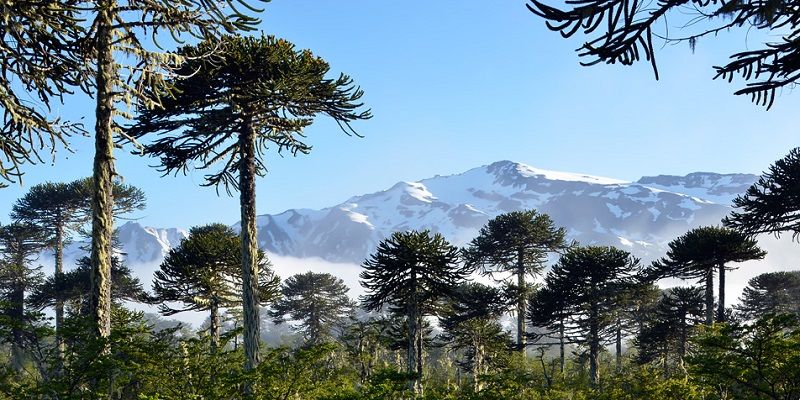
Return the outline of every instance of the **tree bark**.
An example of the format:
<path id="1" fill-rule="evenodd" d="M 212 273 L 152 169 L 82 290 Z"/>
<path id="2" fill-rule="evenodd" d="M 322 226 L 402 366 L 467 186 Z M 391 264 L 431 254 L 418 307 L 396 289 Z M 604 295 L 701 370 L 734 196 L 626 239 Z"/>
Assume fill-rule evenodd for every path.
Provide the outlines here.
<path id="1" fill-rule="evenodd" d="M 112 184 L 114 173 L 113 142 L 113 114 L 114 102 L 113 83 L 116 74 L 116 70 L 112 47 L 112 32 L 114 0 L 104 0 L 99 3 L 100 9 L 98 19 L 96 47 L 97 57 L 96 95 L 97 103 L 96 110 L 95 151 L 93 168 L 92 219 L 92 249 L 91 253 L 92 269 L 92 311 L 95 327 L 95 332 L 98 337 L 105 338 L 110 335 L 111 325 L 110 317 L 111 309 L 111 268 L 113 221 L 113 205 Z"/>
<path id="2" fill-rule="evenodd" d="M 615 356 L 616 366 L 616 372 L 619 373 L 622 369 L 622 333 L 621 322 L 620 317 L 617 317 L 616 322 L 616 352 Z"/>
<path id="3" fill-rule="evenodd" d="M 61 333 L 63 323 L 64 311 L 64 305 L 61 300 L 57 300 L 55 306 L 55 330 L 56 352 L 56 369 L 59 375 L 62 367 L 66 349 L 64 340 Z M 55 256 L 55 278 L 58 279 L 63 276 L 63 252 L 64 230 L 63 221 L 58 221 L 55 227 L 56 231 Z"/>
<path id="4" fill-rule="evenodd" d="M 710 326 L 713 322 L 714 310 L 714 286 L 713 279 L 714 269 L 710 268 L 706 270 L 705 283 L 705 290 L 706 324 Z"/>
<path id="5" fill-rule="evenodd" d="M 11 309 L 9 315 L 13 324 L 11 331 L 12 338 L 11 349 L 11 354 L 12 358 L 11 363 L 12 369 L 18 372 L 23 372 L 24 366 L 23 332 L 21 327 L 24 321 L 24 297 L 25 287 L 21 280 L 24 279 L 23 272 L 24 265 L 18 265 L 20 274 L 19 279 L 10 295 Z"/>
<path id="6" fill-rule="evenodd" d="M 407 316 L 408 333 L 407 340 L 408 340 L 407 347 L 407 374 L 416 374 L 417 356 L 416 348 L 417 330 L 417 321 L 414 301 L 416 296 L 412 295 L 412 304 L 408 305 L 409 310 Z M 408 390 L 415 394 L 417 390 L 417 379 L 411 377 L 408 382 Z"/>
<path id="7" fill-rule="evenodd" d="M 589 319 L 589 333 L 588 337 L 589 345 L 589 368 L 590 382 L 591 386 L 596 387 L 599 381 L 599 353 L 600 349 L 599 326 L 599 319 L 600 317 L 597 304 L 591 304 Z"/>
<path id="8" fill-rule="evenodd" d="M 718 292 L 719 294 L 718 303 L 717 322 L 725 322 L 727 319 L 725 307 L 725 268 L 724 264 L 720 263 L 719 266 L 719 285 Z"/>
<path id="9" fill-rule="evenodd" d="M 517 284 L 519 289 L 519 293 L 517 301 L 517 349 L 523 356 L 525 353 L 525 339 L 526 331 L 525 318 L 526 304 L 525 277 L 524 254 L 523 250 L 519 249 L 517 253 Z"/>
<path id="10" fill-rule="evenodd" d="M 257 286 L 258 278 L 258 250 L 256 220 L 256 203 L 255 180 L 256 171 L 255 158 L 255 129 L 248 121 L 239 137 L 240 159 L 239 187 L 240 191 L 242 255 L 243 307 L 244 326 L 243 343 L 245 351 L 245 371 L 251 371 L 259 364 L 259 339 L 260 329 L 259 306 Z"/>
<path id="11" fill-rule="evenodd" d="M 210 342 L 211 350 L 212 354 L 216 354 L 218 350 L 220 337 L 220 323 L 219 306 L 218 302 L 215 298 L 211 303 L 210 308 L 210 325 L 209 329 L 210 337 Z"/>
<path id="12" fill-rule="evenodd" d="M 565 369 L 565 331 L 564 322 L 562 319 L 559 329 L 559 340 L 560 362 L 560 372 L 563 376 Z"/>

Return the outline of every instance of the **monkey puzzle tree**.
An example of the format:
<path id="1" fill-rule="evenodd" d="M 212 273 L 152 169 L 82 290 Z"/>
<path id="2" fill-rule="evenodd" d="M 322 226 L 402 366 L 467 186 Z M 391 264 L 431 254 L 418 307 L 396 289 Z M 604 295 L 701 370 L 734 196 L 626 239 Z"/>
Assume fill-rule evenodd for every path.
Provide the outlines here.
<path id="1" fill-rule="evenodd" d="M 377 249 L 362 265 L 364 269 L 360 275 L 361 283 L 367 292 L 362 298 L 363 307 L 370 311 L 376 311 L 388 306 L 391 310 L 405 315 L 407 330 L 407 373 L 416 375 L 409 382 L 409 389 L 421 394 L 422 357 L 424 317 L 433 313 L 439 301 L 452 294 L 455 289 L 469 273 L 469 269 L 459 264 L 459 250 L 447 242 L 441 234 L 432 234 L 426 230 L 421 231 L 395 232 L 388 238 L 379 243 Z"/>
<path id="2" fill-rule="evenodd" d="M 554 290 L 554 295 L 563 297 L 570 312 L 566 314 L 566 325 L 573 327 L 576 334 L 574 341 L 586 345 L 589 350 L 590 380 L 593 386 L 599 383 L 599 355 L 601 346 L 614 336 L 612 315 L 622 306 L 624 294 L 638 283 L 633 277 L 639 270 L 639 260 L 631 256 L 628 252 L 612 247 L 589 246 L 571 248 L 564 253 L 545 278 L 545 286 Z"/>
<path id="3" fill-rule="evenodd" d="M 472 240 L 465 254 L 466 263 L 475 268 L 480 268 L 481 273 L 496 279 L 496 274 L 510 274 L 517 282 L 511 282 L 509 278 L 500 279 L 509 285 L 508 286 L 516 301 L 517 323 L 517 350 L 524 353 L 526 329 L 525 318 L 526 314 L 525 310 L 527 299 L 530 293 L 530 288 L 526 282 L 526 277 L 534 277 L 540 274 L 547 260 L 548 253 L 561 251 L 567 248 L 564 228 L 556 228 L 549 215 L 538 213 L 534 210 L 504 213 L 489 221 L 480 231 L 479 235 Z"/>
<path id="4" fill-rule="evenodd" d="M 556 288 L 552 286 L 544 286 L 530 297 L 527 317 L 533 327 L 541 328 L 545 331 L 537 335 L 537 339 L 556 337 L 558 341 L 559 349 L 559 370 L 563 374 L 565 370 L 566 360 L 565 346 L 569 341 L 568 335 L 570 334 L 571 327 L 567 327 L 567 319 L 571 312 L 571 306 L 565 293 L 568 293 L 569 288 Z M 551 282 L 551 285 L 557 282 Z"/>
<path id="5" fill-rule="evenodd" d="M 733 203 L 736 210 L 722 220 L 725 226 L 751 234 L 771 233 L 778 236 L 783 232 L 791 232 L 794 239 L 800 238 L 800 147 L 791 150 L 789 154 L 769 167 L 769 171 L 765 173 L 743 194 L 734 199 Z"/>
<path id="6" fill-rule="evenodd" d="M 0 37 L 3 44 L 0 48 L 0 108 L 2 115 L 0 122 L 0 180 L 17 181 L 21 176 L 20 163 L 41 161 L 40 151 L 49 146 L 53 153 L 59 145 L 67 146 L 67 137 L 72 134 L 84 132 L 81 125 L 62 120 L 53 111 L 52 100 L 63 101 L 63 95 L 81 83 L 80 75 L 83 66 L 80 58 L 75 56 L 77 48 L 75 41 L 82 30 L 80 11 L 75 1 L 46 2 L 22 0 L 5 3 L 0 9 L 0 18 L 3 22 Z M 6 186 L 0 181 L 0 187 Z"/>
<path id="7" fill-rule="evenodd" d="M 76 71 L 80 72 L 76 84 L 93 98 L 96 105 L 94 137 L 95 149 L 93 166 L 92 217 L 93 311 L 97 336 L 106 338 L 110 332 L 111 291 L 110 283 L 113 225 L 113 182 L 116 175 L 113 152 L 115 140 L 125 136 L 120 125 L 120 119 L 130 117 L 127 107 L 135 103 L 151 107 L 158 106 L 161 94 L 169 89 L 168 77 L 176 77 L 174 66 L 181 61 L 181 55 L 165 52 L 158 41 L 166 32 L 169 40 L 182 40 L 188 37 L 207 39 L 217 38 L 223 33 L 252 28 L 258 21 L 239 12 L 233 7 L 237 4 L 247 5 L 241 0 L 208 1 L 204 0 L 101 0 L 95 1 L 73 0 L 66 3 L 61 2 L 46 6 L 27 4 L 37 10 L 65 6 L 71 13 L 51 13 L 54 19 L 47 22 L 56 27 L 69 24 L 76 26 L 69 36 L 55 35 L 54 43 L 64 45 L 57 49 L 64 58 L 79 60 Z M 37 48 L 31 57 L 47 57 L 42 48 Z"/>
<path id="8" fill-rule="evenodd" d="M 319 344 L 333 337 L 333 329 L 337 326 L 341 326 L 348 317 L 352 314 L 354 307 L 353 303 L 347 295 L 349 289 L 342 279 L 327 273 L 315 273 L 310 271 L 305 273 L 291 276 L 281 286 L 281 299 L 275 303 L 270 314 L 279 325 L 288 319 L 300 322 L 299 330 L 303 335 L 307 344 Z"/>
<path id="9" fill-rule="evenodd" d="M 18 371 L 22 369 L 23 346 L 23 326 L 25 322 L 25 294 L 41 277 L 41 272 L 36 268 L 31 268 L 30 263 L 38 258 L 38 253 L 47 246 L 47 237 L 44 231 L 35 225 L 14 223 L 0 227 L 0 262 L 3 266 L 0 270 L 0 294 L 5 303 L 3 312 L 11 324 L 12 366 Z"/>
<path id="10" fill-rule="evenodd" d="M 160 158 L 164 174 L 185 172 L 199 161 L 199 169 L 208 169 L 218 162 L 222 163 L 221 170 L 206 176 L 206 186 L 224 186 L 229 193 L 231 188 L 240 190 L 244 292 L 244 339 L 248 369 L 257 364 L 259 323 L 258 302 L 253 280 L 258 273 L 255 257 L 258 248 L 256 226 L 255 191 L 256 177 L 264 174 L 266 169 L 263 157 L 270 145 L 276 146 L 278 152 L 288 151 L 293 154 L 310 152 L 310 146 L 306 144 L 303 129 L 311 125 L 317 115 L 330 116 L 347 134 L 355 134 L 350 125 L 352 121 L 369 118 L 369 111 L 357 111 L 362 105 L 358 101 L 364 93 L 344 74 L 335 79 L 325 77 L 330 68 L 328 63 L 307 50 L 299 51 L 290 42 L 272 37 L 246 37 L 226 36 L 220 41 L 207 41 L 180 49 L 179 55 L 185 60 L 176 71 L 183 79 L 169 81 L 175 92 L 152 94 L 162 99 L 161 107 L 142 110 L 135 124 L 127 132 L 133 139 L 156 133 L 158 137 L 144 147 L 144 154 Z M 212 59 L 199 57 L 218 49 L 219 57 Z"/>
<path id="11" fill-rule="evenodd" d="M 32 186 L 28 192 L 13 205 L 11 216 L 13 220 L 23 223 L 35 225 L 40 228 L 46 233 L 49 245 L 54 250 L 55 274 L 56 279 L 64 273 L 63 260 L 63 253 L 65 242 L 69 241 L 72 233 L 80 229 L 81 224 L 86 222 L 88 216 L 83 212 L 88 200 L 77 183 L 56 183 L 48 182 Z M 63 322 L 63 304 L 57 301 L 54 305 L 55 311 L 56 342 L 59 360 L 63 359 L 64 345 L 59 330 Z"/>
<path id="12" fill-rule="evenodd" d="M 715 270 L 719 277 L 717 321 L 722 322 L 726 321 L 725 300 L 725 271 L 735 269 L 725 264 L 762 259 L 767 254 L 759 248 L 755 240 L 742 232 L 726 228 L 709 226 L 696 228 L 670 242 L 666 257 L 653 264 L 652 269 L 655 276 L 671 276 L 685 279 L 700 278 L 705 281 L 706 291 L 706 324 L 712 323 L 714 303 L 713 286 L 713 277 Z"/>
<path id="13" fill-rule="evenodd" d="M 472 374 L 474 388 L 477 393 L 482 387 L 480 376 L 488 373 L 489 364 L 501 354 L 507 352 L 510 342 L 510 337 L 499 322 L 500 317 L 508 311 L 508 303 L 499 289 L 478 283 L 467 283 L 459 286 L 456 290 L 452 299 L 445 304 L 443 313 L 440 318 L 440 325 L 444 332 L 442 337 L 454 350 L 464 350 L 464 359 L 459 362 L 460 369 Z"/>
<path id="14" fill-rule="evenodd" d="M 655 56 L 654 37 L 668 43 L 687 42 L 692 51 L 700 38 L 710 37 L 737 27 L 762 31 L 766 37 L 781 39 L 764 43 L 762 48 L 751 49 L 733 54 L 727 65 L 714 67 L 717 74 L 713 77 L 732 81 L 737 75 L 750 82 L 735 95 L 749 95 L 755 103 L 771 108 L 777 89 L 792 87 L 800 78 L 800 22 L 797 17 L 797 4 L 793 2 L 749 1 L 665 0 L 649 5 L 636 0 L 591 0 L 565 3 L 569 9 L 563 10 L 536 0 L 531 0 L 527 6 L 530 11 L 546 20 L 547 27 L 567 38 L 581 31 L 590 37 L 576 52 L 587 60 L 581 65 L 594 65 L 600 63 L 630 65 L 643 59 L 651 63 L 656 79 L 659 77 Z M 671 17 L 688 22 L 672 30 L 666 20 Z M 673 35 L 674 32 L 687 32 L 680 35 Z M 664 27 L 662 32 L 657 31 L 660 26 Z"/>
<path id="15" fill-rule="evenodd" d="M 757 319 L 769 314 L 792 313 L 800 316 L 800 271 L 780 271 L 761 274 L 749 280 L 748 285 L 743 291 L 740 304 L 735 307 L 745 319 Z"/>
<path id="16" fill-rule="evenodd" d="M 660 358 L 665 376 L 669 374 L 669 359 L 670 353 L 674 353 L 677 366 L 685 373 L 684 360 L 687 353 L 687 344 L 692 328 L 702 322 L 703 310 L 703 289 L 695 287 L 678 287 L 667 289 L 664 293 L 635 339 L 638 351 L 637 358 L 640 363 L 650 363 Z"/>
<path id="17" fill-rule="evenodd" d="M 169 315 L 191 310 L 210 311 L 210 334 L 212 351 L 217 351 L 221 324 L 219 310 L 223 308 L 235 306 L 241 303 L 242 279 L 242 258 L 240 237 L 231 229 L 221 223 L 191 228 L 189 237 L 168 253 L 154 277 L 153 286 L 154 295 L 163 303 L 159 307 L 162 314 Z M 265 254 L 260 251 L 256 254 L 259 266 L 259 274 L 256 278 L 256 289 L 259 293 L 261 302 L 268 303 L 276 297 L 279 280 L 272 272 Z M 181 302 L 184 306 L 180 308 L 170 306 L 162 302 Z"/>

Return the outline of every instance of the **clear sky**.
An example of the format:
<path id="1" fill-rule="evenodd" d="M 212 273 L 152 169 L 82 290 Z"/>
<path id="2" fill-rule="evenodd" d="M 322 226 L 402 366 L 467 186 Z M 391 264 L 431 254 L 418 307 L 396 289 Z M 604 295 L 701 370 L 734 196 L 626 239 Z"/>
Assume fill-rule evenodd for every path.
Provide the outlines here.
<path id="1" fill-rule="evenodd" d="M 275 213 L 290 208 L 319 208 L 340 203 L 350 196 L 384 189 L 401 180 L 416 180 L 439 174 L 450 174 L 503 159 L 518 161 L 540 168 L 585 173 L 629 180 L 653 174 L 684 174 L 696 171 L 759 173 L 798 144 L 800 93 L 782 92 L 770 112 L 731 93 L 744 83 L 713 81 L 713 65 L 724 64 L 732 51 L 755 47 L 760 43 L 741 30 L 700 41 L 694 54 L 684 45 L 663 47 L 658 53 L 661 81 L 655 81 L 649 65 L 580 67 L 574 50 L 582 41 L 561 39 L 526 9 L 524 0 L 476 1 L 274 0 L 267 4 L 261 27 L 264 33 L 284 37 L 302 48 L 309 48 L 332 64 L 332 73 L 347 72 L 366 92 L 364 99 L 373 112 L 374 119 L 355 125 L 364 138 L 347 137 L 330 122 L 320 120 L 306 132 L 313 147 L 311 155 L 281 158 L 271 153 L 267 159 L 269 174 L 258 181 L 257 204 L 259 213 Z M 187 227 L 210 222 L 234 223 L 239 219 L 238 200 L 201 186 L 203 173 L 163 178 L 149 166 L 156 161 L 133 156 L 128 149 L 117 152 L 118 170 L 128 182 L 144 189 L 149 199 L 149 209 L 136 215 L 144 224 L 160 227 Z M 26 166 L 25 186 L 13 185 L 0 191 L 0 221 L 6 222 L 10 204 L 32 185 L 46 180 L 66 181 L 91 174 L 93 142 L 90 137 L 73 139 L 74 154 L 61 151 L 53 164 Z M 94 108 L 90 99 L 72 98 L 61 109 L 66 117 L 82 117 L 92 127 Z"/>

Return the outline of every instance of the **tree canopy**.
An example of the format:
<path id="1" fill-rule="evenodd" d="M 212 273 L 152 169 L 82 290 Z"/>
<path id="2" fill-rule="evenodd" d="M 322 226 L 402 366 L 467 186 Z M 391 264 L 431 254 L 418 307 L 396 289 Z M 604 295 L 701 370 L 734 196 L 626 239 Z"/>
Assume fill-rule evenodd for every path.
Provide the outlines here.
<path id="1" fill-rule="evenodd" d="M 800 78 L 800 20 L 797 16 L 797 5 L 791 2 L 738 1 L 734 2 L 667 0 L 648 5 L 637 0 L 590 0 L 578 2 L 567 1 L 565 10 L 538 0 L 531 0 L 527 6 L 530 11 L 545 20 L 548 28 L 568 38 L 581 31 L 589 38 L 576 52 L 583 58 L 582 65 L 594 65 L 600 63 L 629 65 L 642 60 L 649 61 L 657 80 L 659 76 L 656 60 L 656 49 L 662 46 L 657 41 L 667 44 L 686 42 L 693 51 L 699 40 L 710 39 L 723 32 L 737 28 L 762 32 L 769 39 L 759 47 L 745 50 L 732 54 L 727 64 L 715 67 L 715 77 L 730 81 L 739 76 L 747 82 L 744 88 L 737 90 L 734 94 L 750 96 L 754 102 L 771 108 L 778 89 L 792 87 Z M 681 27 L 671 29 L 668 21 L 682 21 Z"/>

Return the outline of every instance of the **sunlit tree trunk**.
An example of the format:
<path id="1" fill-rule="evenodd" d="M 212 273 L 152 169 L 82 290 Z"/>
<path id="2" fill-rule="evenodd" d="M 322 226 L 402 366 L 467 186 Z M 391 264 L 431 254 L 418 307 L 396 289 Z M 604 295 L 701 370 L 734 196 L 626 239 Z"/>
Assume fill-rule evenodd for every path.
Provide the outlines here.
<path id="1" fill-rule="evenodd" d="M 517 301 L 517 349 L 521 354 L 525 355 L 525 344 L 526 326 L 525 322 L 526 300 L 524 253 L 524 249 L 519 249 L 517 253 L 517 284 L 519 289 L 519 293 Z"/>
<path id="2" fill-rule="evenodd" d="M 97 53 L 97 74 L 95 152 L 93 170 L 92 217 L 92 308 L 96 334 L 101 338 L 109 337 L 111 325 L 110 317 L 111 309 L 111 269 L 113 218 L 113 207 L 112 184 L 114 172 L 113 145 L 113 110 L 114 104 L 113 81 L 116 74 L 112 48 L 112 32 L 111 25 L 115 22 L 112 9 L 116 7 L 114 0 L 104 0 L 99 2 L 99 13 L 95 49 Z"/>
<path id="3" fill-rule="evenodd" d="M 725 266 L 721 263 L 719 266 L 719 274 L 718 303 L 717 322 L 724 322 L 727 320 L 725 306 Z"/>
<path id="4" fill-rule="evenodd" d="M 61 300 L 57 300 L 55 306 L 55 335 L 57 355 L 56 367 L 60 374 L 65 352 L 65 343 L 62 336 L 61 331 L 63 323 L 64 309 L 64 305 Z M 64 227 L 62 221 L 58 221 L 55 226 L 56 230 L 55 257 L 55 276 L 58 280 L 63 274 L 63 263 Z"/>
<path id="5" fill-rule="evenodd" d="M 714 318 L 714 290 L 713 275 L 714 273 L 713 268 L 708 268 L 706 272 L 705 281 L 705 299 L 706 325 L 712 325 Z"/>
<path id="6" fill-rule="evenodd" d="M 250 123 L 246 123 L 239 137 L 239 145 L 241 154 L 240 167 L 240 195 L 242 250 L 242 267 L 244 334 L 243 341 L 245 352 L 245 368 L 248 372 L 258 366 L 260 323 L 257 285 L 258 269 L 258 249 L 256 223 L 256 204 L 255 181 L 256 173 L 255 156 L 255 129 Z"/>
<path id="7" fill-rule="evenodd" d="M 219 302 L 215 299 L 213 299 L 210 305 L 210 324 L 209 328 L 211 352 L 213 353 L 217 353 L 219 345 L 220 335 L 220 326 L 221 324 L 219 312 Z"/>
<path id="8" fill-rule="evenodd" d="M 597 387 L 599 380 L 599 357 L 600 345 L 598 320 L 599 316 L 594 305 L 590 315 L 589 340 L 589 368 L 590 382 L 592 386 Z"/>

